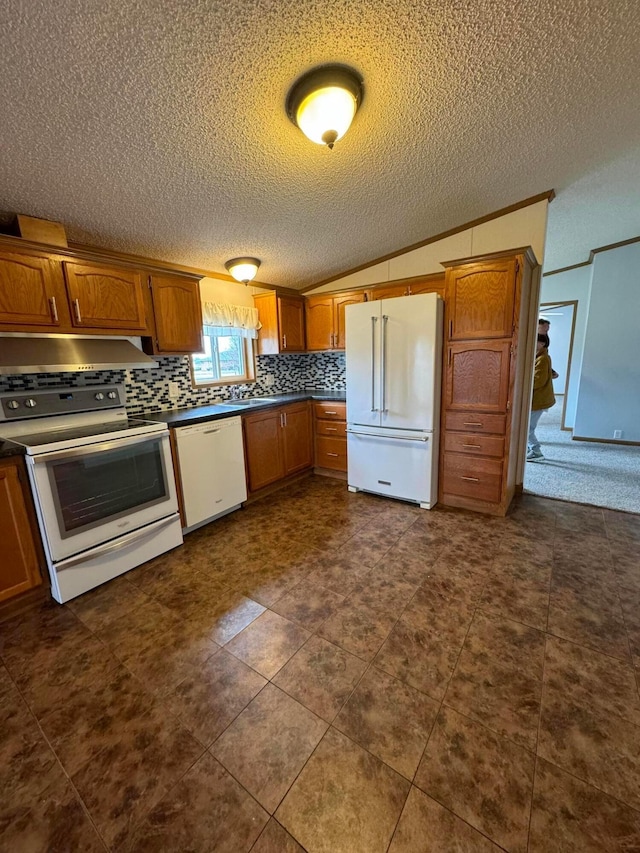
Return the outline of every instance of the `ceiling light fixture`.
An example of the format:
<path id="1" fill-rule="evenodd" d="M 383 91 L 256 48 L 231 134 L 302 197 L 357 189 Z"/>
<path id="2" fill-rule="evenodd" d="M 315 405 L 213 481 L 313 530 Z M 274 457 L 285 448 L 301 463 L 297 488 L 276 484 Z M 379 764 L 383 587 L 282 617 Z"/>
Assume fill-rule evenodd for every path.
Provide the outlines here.
<path id="1" fill-rule="evenodd" d="M 286 102 L 286 112 L 293 123 L 297 125 L 310 140 L 319 144 L 326 144 L 331 150 L 335 142 L 346 133 L 363 98 L 363 80 L 353 69 L 343 65 L 328 65 L 313 69 L 297 80 L 289 91 Z"/>
<path id="2" fill-rule="evenodd" d="M 239 257 L 230 260 L 225 263 L 225 267 L 234 279 L 247 285 L 249 281 L 253 280 L 262 261 L 252 257 Z"/>

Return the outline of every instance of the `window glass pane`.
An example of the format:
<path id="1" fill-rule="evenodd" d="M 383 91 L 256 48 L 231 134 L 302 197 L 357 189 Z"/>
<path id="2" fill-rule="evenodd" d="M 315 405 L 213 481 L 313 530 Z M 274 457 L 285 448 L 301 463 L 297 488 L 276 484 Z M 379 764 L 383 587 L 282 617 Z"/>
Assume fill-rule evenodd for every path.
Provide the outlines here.
<path id="1" fill-rule="evenodd" d="M 217 338 L 220 370 L 220 376 L 226 378 L 244 376 L 243 340 L 239 337 L 221 336 Z"/>
<path id="2" fill-rule="evenodd" d="M 204 352 L 192 355 L 192 360 L 194 376 L 196 383 L 203 382 L 211 382 L 215 377 L 213 368 L 212 353 L 212 342 L 210 336 L 204 336 Z"/>

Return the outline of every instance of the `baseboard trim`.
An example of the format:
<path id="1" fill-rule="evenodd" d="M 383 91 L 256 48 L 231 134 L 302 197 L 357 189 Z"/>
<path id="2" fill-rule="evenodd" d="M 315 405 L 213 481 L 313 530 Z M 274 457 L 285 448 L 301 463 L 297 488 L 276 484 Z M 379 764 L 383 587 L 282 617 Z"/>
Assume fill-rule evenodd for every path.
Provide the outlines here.
<path id="1" fill-rule="evenodd" d="M 640 441 L 627 441 L 619 439 L 609 439 L 588 437 L 578 436 L 574 434 L 571 440 L 578 441 L 607 444 L 629 446 L 640 446 Z"/>

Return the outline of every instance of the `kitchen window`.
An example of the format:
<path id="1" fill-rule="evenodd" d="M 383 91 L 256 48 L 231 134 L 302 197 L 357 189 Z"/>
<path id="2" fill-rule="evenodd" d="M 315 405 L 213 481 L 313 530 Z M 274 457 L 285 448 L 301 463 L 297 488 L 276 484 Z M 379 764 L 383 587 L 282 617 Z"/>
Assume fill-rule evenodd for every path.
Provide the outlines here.
<path id="1" fill-rule="evenodd" d="M 203 331 L 204 351 L 191 356 L 191 369 L 193 385 L 197 387 L 209 385 L 240 384 L 255 381 L 254 351 L 253 341 L 257 338 L 259 325 L 257 308 L 219 303 L 203 302 Z"/>
<path id="2" fill-rule="evenodd" d="M 197 386 L 217 384 L 236 384 L 254 380 L 254 368 L 253 345 L 252 340 L 237 335 L 227 334 L 217 334 L 208 332 L 208 327 L 203 328 L 204 351 L 191 356 L 193 384 Z"/>

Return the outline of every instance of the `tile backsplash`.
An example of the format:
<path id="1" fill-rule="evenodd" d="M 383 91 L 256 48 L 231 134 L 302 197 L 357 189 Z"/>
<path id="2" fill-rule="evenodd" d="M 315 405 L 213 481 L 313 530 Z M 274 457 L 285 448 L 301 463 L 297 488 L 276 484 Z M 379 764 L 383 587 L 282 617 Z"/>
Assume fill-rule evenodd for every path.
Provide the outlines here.
<path id="1" fill-rule="evenodd" d="M 127 410 L 134 415 L 144 412 L 161 411 L 219 402 L 230 397 L 229 385 L 216 388 L 192 388 L 188 356 L 174 357 L 155 357 L 159 367 L 153 370 L 117 370 L 86 372 L 14 375 L 0 377 L 0 393 L 63 387 L 74 387 L 122 383 L 127 387 Z M 242 397 L 257 396 L 316 388 L 342 390 L 346 387 L 345 356 L 342 352 L 306 353 L 256 356 L 256 382 L 239 385 Z M 169 394 L 169 382 L 175 382 L 179 389 L 179 396 L 172 399 Z M 271 385 L 266 384 L 269 374 L 274 378 Z"/>

